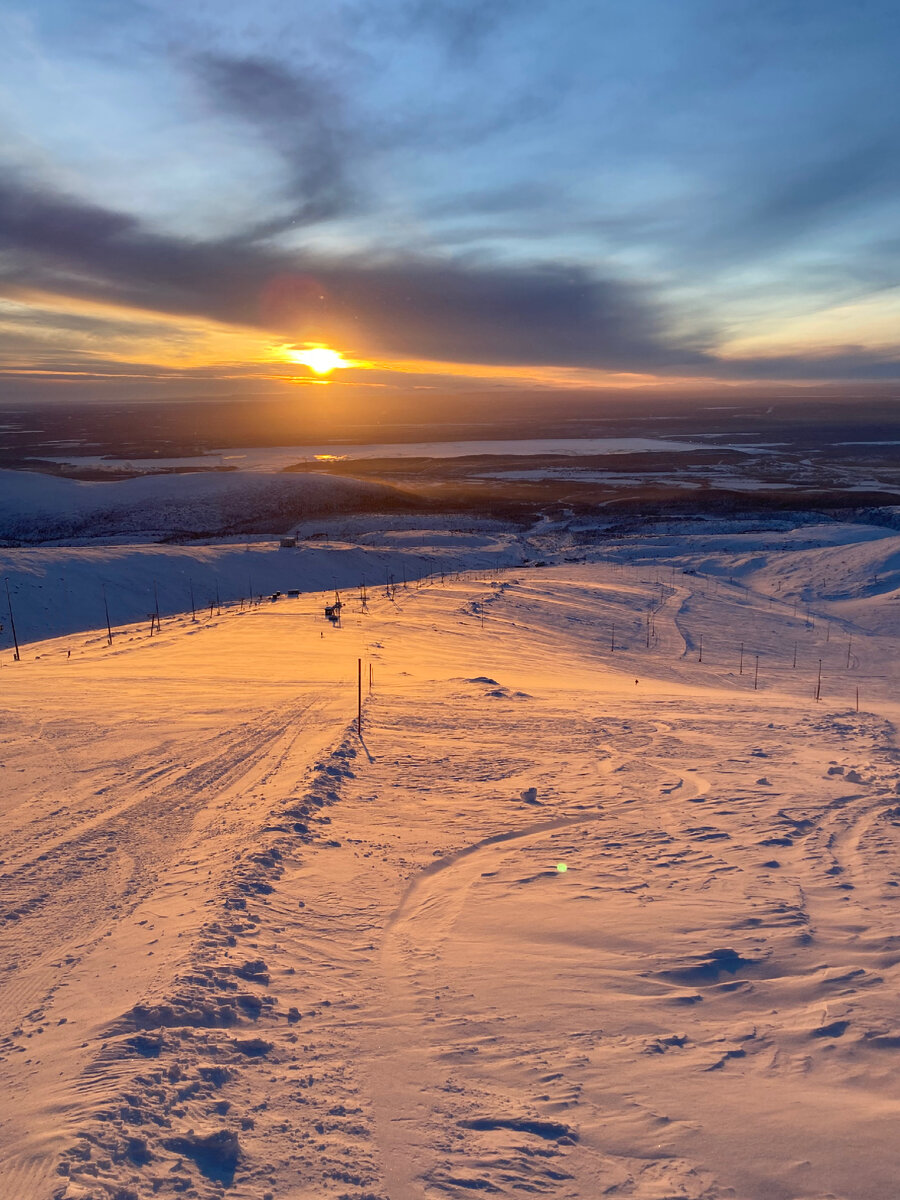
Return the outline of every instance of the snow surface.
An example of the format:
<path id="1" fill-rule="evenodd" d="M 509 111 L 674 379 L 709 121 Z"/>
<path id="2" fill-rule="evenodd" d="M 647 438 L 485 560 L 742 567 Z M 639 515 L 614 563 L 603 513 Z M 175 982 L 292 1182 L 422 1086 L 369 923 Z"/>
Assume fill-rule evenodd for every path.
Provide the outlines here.
<path id="1" fill-rule="evenodd" d="M 294 590 L 306 592 L 403 582 L 463 567 L 488 567 L 521 562 L 525 551 L 516 536 L 509 532 L 414 529 L 403 531 L 372 530 L 373 519 L 354 544 L 328 536 L 301 541 L 297 547 L 283 548 L 277 540 L 208 545 L 115 545 L 0 549 L 0 578 L 8 582 L 19 644 L 105 625 L 106 603 L 113 627 L 146 620 L 158 609 L 162 616 L 191 612 L 192 602 L 196 612 L 249 602 L 250 598 Z M 5 590 L 0 593 L 0 649 L 13 646 Z"/>
<path id="2" fill-rule="evenodd" d="M 0 539 L 31 543 L 122 535 L 165 536 L 180 533 L 221 533 L 248 528 L 252 522 L 279 517 L 286 525 L 307 515 L 387 501 L 395 490 L 378 484 L 317 474 L 274 474 L 263 471 L 208 472 L 147 476 L 115 481 L 81 481 L 24 471 L 0 470 Z"/>
<path id="3" fill-rule="evenodd" d="M 157 636 L 140 627 L 71 636 L 0 654 L 3 731 L 0 749 L 0 1194 L 20 1200 L 227 1196 L 247 1200 L 404 1200 L 469 1196 L 725 1200 L 887 1200 L 900 1176 L 896 917 L 900 876 L 896 593 L 873 591 L 865 570 L 895 561 L 895 537 L 827 528 L 727 536 L 715 545 L 669 534 L 612 548 L 620 560 L 501 570 L 424 586 L 346 596 L 341 628 L 323 621 L 321 595 L 164 621 Z M 362 739 L 356 735 L 357 660 L 363 663 Z M 809 596 L 809 616 L 766 586 Z M 861 604 L 865 623 L 840 606 Z"/>

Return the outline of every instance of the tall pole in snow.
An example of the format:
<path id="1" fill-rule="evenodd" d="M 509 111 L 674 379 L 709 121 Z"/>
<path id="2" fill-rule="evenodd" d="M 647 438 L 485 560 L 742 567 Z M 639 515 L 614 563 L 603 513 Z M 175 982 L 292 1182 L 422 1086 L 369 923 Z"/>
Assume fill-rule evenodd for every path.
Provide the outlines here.
<path id="1" fill-rule="evenodd" d="M 11 628 L 14 644 L 14 661 L 20 661 L 20 655 L 16 632 L 8 578 L 6 578 L 5 583 L 10 621 Z"/>
<path id="2" fill-rule="evenodd" d="M 193 587 L 192 580 L 189 580 L 189 587 L 190 595 L 192 614 L 192 620 L 196 622 L 196 616 L 194 592 Z M 242 603 L 243 606 L 243 600 Z"/>
<path id="3" fill-rule="evenodd" d="M 105 613 L 108 635 L 108 645 L 112 645 L 112 637 L 110 619 L 105 584 L 102 584 L 102 591 L 104 603 Z"/>
<path id="4" fill-rule="evenodd" d="M 362 673 L 361 658 L 358 658 L 358 719 L 357 723 L 358 727 L 358 735 L 361 741 L 361 715 L 362 693 Z"/>
<path id="5" fill-rule="evenodd" d="M 743 662 L 744 644 L 742 641 L 740 644 L 740 653 L 739 674 L 742 675 L 743 673 Z"/>
<path id="6" fill-rule="evenodd" d="M 754 686 L 754 690 L 758 690 L 758 675 L 759 659 L 759 655 L 755 655 L 755 671 Z"/>
<path id="7" fill-rule="evenodd" d="M 822 660 L 818 659 L 818 673 L 815 697 L 816 701 L 820 700 L 821 690 L 821 674 Z"/>

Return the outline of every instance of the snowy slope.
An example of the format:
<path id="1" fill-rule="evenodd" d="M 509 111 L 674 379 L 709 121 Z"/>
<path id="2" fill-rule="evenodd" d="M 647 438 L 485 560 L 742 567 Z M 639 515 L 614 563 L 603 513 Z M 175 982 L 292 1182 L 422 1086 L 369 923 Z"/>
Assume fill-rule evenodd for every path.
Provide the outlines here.
<path id="1" fill-rule="evenodd" d="M 8 582 L 19 645 L 47 637 L 105 626 L 104 594 L 113 627 L 147 619 L 158 607 L 162 617 L 191 612 L 192 601 L 197 612 L 209 611 L 211 603 L 239 605 L 253 597 L 291 590 L 358 589 L 362 582 L 371 588 L 465 568 L 486 567 L 520 562 L 524 553 L 514 534 L 420 529 L 403 532 L 369 532 L 355 545 L 318 538 L 284 549 L 276 542 L 256 541 L 243 544 L 194 545 L 100 545 L 73 547 L 0 549 L 0 578 Z M 13 645 L 5 588 L 0 595 L 0 651 Z"/>
<path id="2" fill-rule="evenodd" d="M 2 653 L 0 1027 L 0 1193 L 22 1200 L 232 1196 L 241 1200 L 404 1200 L 469 1196 L 713 1200 L 886 1200 L 900 1175 L 896 923 L 900 829 L 896 629 L 854 630 L 852 655 L 834 629 L 742 584 L 684 574 L 660 556 L 655 564 L 574 563 L 371 594 L 366 612 L 350 597 L 340 629 L 323 622 L 315 595 L 193 621 L 173 617 L 154 638 L 138 628 L 36 644 L 18 664 Z M 799 569 L 793 551 L 767 551 L 767 568 Z M 364 686 L 362 739 L 355 734 L 358 658 Z"/>
<path id="3" fill-rule="evenodd" d="M 808 521 L 779 528 L 776 522 L 751 531 L 737 523 L 721 528 L 719 522 L 707 522 L 688 528 L 673 527 L 638 538 L 616 540 L 611 550 L 618 561 L 693 570 L 708 578 L 710 588 L 718 589 L 727 582 L 739 584 L 771 602 L 802 614 L 807 607 L 849 629 L 855 627 L 876 632 L 900 634 L 900 536 L 893 528 L 871 524 L 835 522 L 819 523 Z"/>
<path id="4" fill-rule="evenodd" d="M 115 481 L 81 481 L 22 471 L 0 470 L 0 540 L 33 544 L 67 539 L 133 536 L 166 537 L 178 534 L 225 534 L 250 529 L 286 530 L 308 515 L 396 501 L 400 495 L 394 489 L 373 483 L 313 474 L 275 474 L 263 471 L 236 471 L 155 475 Z"/>

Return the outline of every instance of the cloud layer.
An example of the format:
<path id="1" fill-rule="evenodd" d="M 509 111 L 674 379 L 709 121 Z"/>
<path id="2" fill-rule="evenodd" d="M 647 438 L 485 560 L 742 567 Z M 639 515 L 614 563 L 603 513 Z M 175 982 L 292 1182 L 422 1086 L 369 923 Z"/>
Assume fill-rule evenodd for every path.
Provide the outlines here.
<path id="1" fill-rule="evenodd" d="M 225 0 L 213 12 L 165 0 L 122 6 L 111 22 L 105 0 L 85 0 L 76 19 L 58 0 L 38 0 L 4 25 L 0 111 L 10 133 L 0 167 L 0 288 L 15 304 L 0 314 L 5 364 L 117 361 L 102 340 L 123 347 L 136 320 L 146 343 L 156 315 L 161 339 L 209 324 L 206 350 L 231 327 L 244 339 L 332 342 L 359 356 L 449 363 L 570 368 L 683 377 L 760 378 L 892 377 L 900 373 L 900 339 L 876 335 L 867 317 L 882 304 L 881 331 L 900 292 L 900 125 L 894 76 L 900 24 L 895 5 L 872 0 L 852 10 L 837 0 L 795 4 L 644 0 L 625 6 L 565 0 L 552 12 L 534 0 L 343 0 L 324 6 L 266 3 L 253 11 Z M 34 297 L 50 294 L 57 317 L 41 329 L 45 310 Z M 798 329 L 796 345 L 764 331 Z"/>

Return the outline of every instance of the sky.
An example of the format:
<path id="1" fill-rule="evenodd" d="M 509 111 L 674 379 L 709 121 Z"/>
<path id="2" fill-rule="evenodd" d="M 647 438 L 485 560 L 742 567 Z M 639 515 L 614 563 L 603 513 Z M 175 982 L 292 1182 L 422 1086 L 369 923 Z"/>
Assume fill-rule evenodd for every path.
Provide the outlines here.
<path id="1" fill-rule="evenodd" d="M 900 378 L 900 6 L 889 0 L 459 0 L 141 0 L 6 0 L 0 12 L 0 393 L 5 399 L 202 394 L 320 384 L 341 388 L 601 388 L 883 381 Z M 339 368 L 318 374 L 304 359 L 325 346 L 341 356 Z"/>

